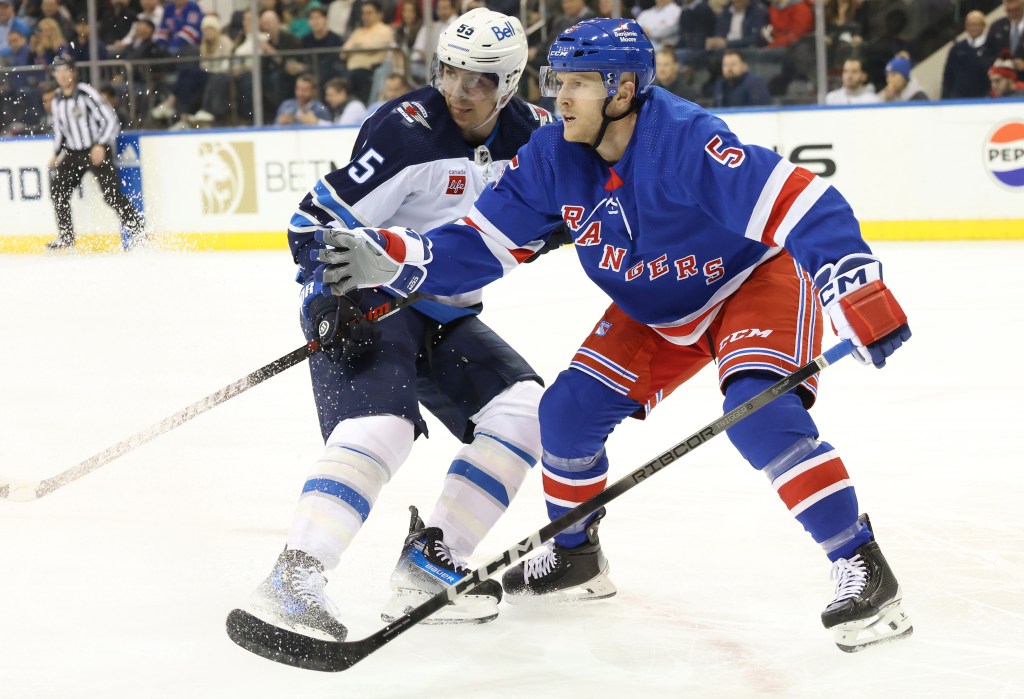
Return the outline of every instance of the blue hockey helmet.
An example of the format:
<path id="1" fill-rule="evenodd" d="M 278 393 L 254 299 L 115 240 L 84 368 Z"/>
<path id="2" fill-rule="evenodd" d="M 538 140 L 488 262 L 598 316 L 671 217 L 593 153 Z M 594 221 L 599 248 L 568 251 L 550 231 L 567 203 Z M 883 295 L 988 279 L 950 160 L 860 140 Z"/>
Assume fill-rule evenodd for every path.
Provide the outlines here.
<path id="1" fill-rule="evenodd" d="M 638 23 L 631 19 L 594 18 L 582 21 L 564 31 L 555 39 L 548 53 L 549 65 L 541 69 L 540 81 L 542 95 L 554 97 L 557 93 L 557 81 L 552 74 L 559 72 L 600 72 L 608 97 L 616 94 L 622 73 L 633 72 L 637 77 L 636 87 L 638 99 L 645 93 L 653 81 L 655 74 L 655 54 L 653 45 Z"/>

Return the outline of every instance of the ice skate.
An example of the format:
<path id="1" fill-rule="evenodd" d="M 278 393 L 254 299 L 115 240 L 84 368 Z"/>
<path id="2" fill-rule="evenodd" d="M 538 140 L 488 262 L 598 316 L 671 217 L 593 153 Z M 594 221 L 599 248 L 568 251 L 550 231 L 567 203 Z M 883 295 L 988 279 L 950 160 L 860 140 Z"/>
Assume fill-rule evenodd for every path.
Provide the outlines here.
<path id="1" fill-rule="evenodd" d="M 61 251 L 72 250 L 75 245 L 75 240 L 73 236 L 59 235 L 58 237 L 46 244 L 46 249 L 49 251 Z"/>
<path id="2" fill-rule="evenodd" d="M 899 584 L 881 552 L 877 543 L 873 540 L 859 547 L 850 559 L 839 559 L 833 564 L 832 577 L 836 583 L 836 596 L 821 615 L 824 626 L 833 631 L 836 644 L 843 652 L 857 652 L 868 646 L 909 636 L 913 631 L 912 623 L 901 605 L 902 596 Z M 870 528 L 870 523 L 865 514 L 860 520 Z"/>
<path id="3" fill-rule="evenodd" d="M 382 621 L 389 622 L 418 606 L 471 572 L 462 556 L 444 543 L 442 531 L 436 527 L 426 527 L 415 507 L 410 507 L 411 514 L 410 531 L 391 579 L 393 594 L 381 614 Z M 482 623 L 496 619 L 502 594 L 501 585 L 493 580 L 487 580 L 462 595 L 422 622 L 426 624 Z"/>
<path id="4" fill-rule="evenodd" d="M 326 581 L 322 574 L 323 565 L 315 558 L 301 551 L 285 548 L 268 578 L 256 590 L 247 609 L 234 609 L 227 618 L 227 632 L 232 641 L 251 652 L 274 661 L 309 669 L 330 670 L 336 661 L 335 642 L 344 641 L 348 630 L 336 617 L 336 609 L 323 592 Z"/>
<path id="5" fill-rule="evenodd" d="M 509 603 L 524 601 L 532 598 L 563 602 L 585 601 L 604 599 L 615 595 L 617 590 L 608 576 L 609 564 L 602 551 L 597 533 L 600 521 L 606 513 L 602 507 L 595 519 L 586 527 L 587 542 L 578 547 L 566 548 L 551 542 L 547 551 L 520 563 L 506 572 L 501 580 Z"/>

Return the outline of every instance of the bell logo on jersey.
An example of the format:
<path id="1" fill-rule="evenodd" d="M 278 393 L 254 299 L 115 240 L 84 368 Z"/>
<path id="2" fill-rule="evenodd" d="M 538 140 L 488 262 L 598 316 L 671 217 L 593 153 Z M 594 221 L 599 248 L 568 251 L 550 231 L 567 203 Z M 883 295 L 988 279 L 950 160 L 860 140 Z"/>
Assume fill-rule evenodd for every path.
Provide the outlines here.
<path id="1" fill-rule="evenodd" d="M 745 154 L 743 150 L 737 147 L 722 148 L 723 142 L 720 136 L 716 135 L 705 145 L 705 151 L 721 164 L 726 165 L 730 168 L 735 168 L 740 166 L 745 160 Z"/>
<path id="2" fill-rule="evenodd" d="M 464 194 L 466 186 L 466 175 L 449 175 L 448 183 L 446 191 L 446 195 L 460 195 Z"/>

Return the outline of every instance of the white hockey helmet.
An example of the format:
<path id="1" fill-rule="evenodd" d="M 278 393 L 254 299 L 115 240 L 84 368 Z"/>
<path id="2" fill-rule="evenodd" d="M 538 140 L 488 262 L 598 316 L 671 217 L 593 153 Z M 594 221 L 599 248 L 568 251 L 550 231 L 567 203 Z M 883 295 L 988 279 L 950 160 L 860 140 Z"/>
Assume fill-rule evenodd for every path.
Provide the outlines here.
<path id="1" fill-rule="evenodd" d="M 476 8 L 459 17 L 444 30 L 439 39 L 431 74 L 431 84 L 440 89 L 440 63 L 458 68 L 483 74 L 491 74 L 497 77 L 498 108 L 504 107 L 515 93 L 527 62 L 527 40 L 519 19 L 484 8 Z"/>

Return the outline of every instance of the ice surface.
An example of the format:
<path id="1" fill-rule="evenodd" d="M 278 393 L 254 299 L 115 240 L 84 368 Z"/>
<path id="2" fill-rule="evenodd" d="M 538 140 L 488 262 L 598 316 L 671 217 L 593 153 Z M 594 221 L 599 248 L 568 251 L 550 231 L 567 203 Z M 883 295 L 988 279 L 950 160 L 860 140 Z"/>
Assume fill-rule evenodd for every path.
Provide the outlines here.
<path id="1" fill-rule="evenodd" d="M 723 436 L 614 502 L 601 533 L 620 595 L 585 607 L 542 610 L 504 606 L 496 623 L 467 627 L 417 627 L 345 673 L 328 675 L 279 666 L 234 647 L 222 630 L 227 611 L 243 603 L 277 558 L 304 475 L 322 450 L 305 367 L 294 368 L 39 501 L 0 503 L 0 696 L 9 699 L 45 697 L 514 697 L 1024 697 L 1024 487 L 1018 402 L 1024 391 L 1018 343 L 1024 326 L 1024 245 L 1017 243 L 875 244 L 886 263 L 886 277 L 910 316 L 915 338 L 881 372 L 847 359 L 826 371 L 815 416 L 824 437 L 839 448 L 901 584 L 916 633 L 910 640 L 847 656 L 836 649 L 817 617 L 832 593 L 827 559 L 790 517 L 763 477 L 746 466 Z M 51 477 L 299 346 L 297 293 L 287 252 L 192 254 L 142 251 L 137 254 L 0 257 L 0 476 L 31 479 Z M 565 250 L 545 257 L 490 289 L 484 318 L 552 380 L 563 367 L 607 303 Z M 356 638 L 374 632 L 408 521 L 407 505 L 431 508 L 457 442 L 433 422 L 433 438 L 419 442 L 327 586 Z M 609 441 L 613 478 L 620 477 L 718 416 L 722 407 L 712 373 L 705 370 L 642 423 L 630 420 Z M 532 474 L 506 517 L 479 548 L 478 563 L 536 530 L 545 522 L 538 474 Z"/>

